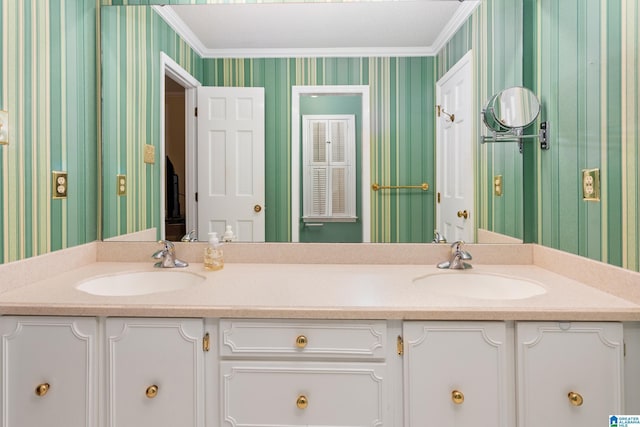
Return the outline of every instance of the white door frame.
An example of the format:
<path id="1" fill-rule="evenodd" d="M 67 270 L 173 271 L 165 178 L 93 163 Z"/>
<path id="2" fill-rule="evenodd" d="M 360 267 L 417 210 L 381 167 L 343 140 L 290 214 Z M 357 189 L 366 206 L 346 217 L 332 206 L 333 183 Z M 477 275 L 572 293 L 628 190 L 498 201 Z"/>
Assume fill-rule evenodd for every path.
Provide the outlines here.
<path id="1" fill-rule="evenodd" d="M 196 165 L 196 119 L 195 115 L 196 101 L 196 88 L 202 84 L 165 53 L 160 52 L 160 143 L 160 153 L 158 163 L 160 170 L 160 238 L 166 238 L 165 229 L 165 194 L 166 190 L 165 131 L 165 76 L 169 77 L 185 88 L 185 159 L 186 165 Z M 197 189 L 197 167 L 185 167 L 186 179 L 185 183 L 186 227 L 187 232 L 197 227 L 197 207 L 195 196 Z"/>
<path id="2" fill-rule="evenodd" d="M 300 97 L 306 95 L 361 95 L 362 125 L 360 130 L 362 143 L 361 152 L 362 159 L 361 184 L 362 209 L 361 216 L 363 243 L 369 243 L 371 238 L 370 211 L 370 98 L 368 85 L 341 85 L 337 86 L 292 86 L 292 113 L 291 120 L 292 126 L 291 149 L 291 242 L 299 242 L 299 224 L 301 215 L 300 208 L 300 136 L 301 128 L 300 105 Z"/>
<path id="3" fill-rule="evenodd" d="M 442 86 L 464 67 L 468 65 L 471 67 L 471 88 L 472 98 L 470 102 L 471 138 L 469 138 L 469 148 L 471 152 L 472 171 L 470 175 L 474 181 L 472 186 L 473 198 L 472 203 L 473 209 L 471 213 L 472 228 L 472 233 L 474 237 L 474 243 L 477 239 L 476 232 L 478 224 L 477 212 L 476 187 L 476 172 L 477 144 L 473 142 L 478 140 L 472 136 L 475 135 L 477 113 L 474 113 L 475 99 L 475 82 L 473 78 L 473 66 L 474 62 L 473 50 L 469 50 L 466 54 L 443 75 L 436 83 L 436 105 L 441 105 L 442 90 Z M 437 150 L 441 143 L 441 120 L 445 117 L 436 117 L 436 192 L 441 191 L 441 184 L 442 178 L 441 173 L 441 169 L 438 164 L 439 156 Z M 436 204 L 436 227 L 439 228 L 441 211 L 439 204 Z M 447 239 L 453 241 L 453 239 L 445 235 Z M 444 230 L 438 230 L 440 233 Z"/>

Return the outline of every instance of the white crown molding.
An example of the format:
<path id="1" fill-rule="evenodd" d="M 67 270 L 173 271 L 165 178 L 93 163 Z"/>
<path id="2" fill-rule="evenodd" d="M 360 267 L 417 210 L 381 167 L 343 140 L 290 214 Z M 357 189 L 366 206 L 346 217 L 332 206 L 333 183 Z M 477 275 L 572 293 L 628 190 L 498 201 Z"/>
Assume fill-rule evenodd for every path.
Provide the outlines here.
<path id="1" fill-rule="evenodd" d="M 175 12 L 170 5 L 159 6 L 152 6 L 158 15 L 202 58 L 292 58 L 315 57 L 410 57 L 435 56 L 445 45 L 479 5 L 482 0 L 467 0 L 461 3 L 457 11 L 431 46 L 417 47 L 377 47 L 321 48 L 279 48 L 257 49 L 208 49 Z"/>
<path id="2" fill-rule="evenodd" d="M 436 55 L 455 34 L 458 29 L 464 24 L 480 4 L 482 0 L 469 0 L 462 2 L 454 15 L 440 33 L 431 47 Z"/>
<path id="3" fill-rule="evenodd" d="M 152 7 L 155 12 L 201 57 L 206 57 L 206 51 L 208 50 L 202 42 L 175 12 L 172 7 L 165 5 L 157 5 Z"/>

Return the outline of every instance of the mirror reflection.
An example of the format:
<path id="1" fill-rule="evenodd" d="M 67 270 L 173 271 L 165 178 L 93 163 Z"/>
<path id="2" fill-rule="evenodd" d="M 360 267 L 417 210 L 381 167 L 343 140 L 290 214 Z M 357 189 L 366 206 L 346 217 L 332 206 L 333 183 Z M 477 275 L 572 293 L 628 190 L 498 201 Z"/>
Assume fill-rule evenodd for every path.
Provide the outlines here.
<path id="1" fill-rule="evenodd" d="M 265 92 L 264 183 L 264 241 L 294 241 L 294 202 L 303 213 L 305 200 L 302 187 L 294 190 L 291 99 L 293 86 L 368 86 L 370 116 L 369 161 L 370 242 L 431 242 L 436 228 L 436 171 L 438 167 L 435 152 L 435 86 L 439 78 L 455 64 L 456 55 L 308 57 L 285 56 L 272 58 L 210 58 L 200 55 L 188 44 L 149 6 L 102 6 L 103 150 L 103 237 L 154 240 L 166 236 L 177 241 L 192 229 L 204 228 L 198 222 L 198 202 L 201 176 L 197 166 L 202 154 L 195 148 L 200 141 L 188 129 L 197 129 L 196 120 L 190 113 L 196 101 L 196 86 L 229 87 L 263 87 Z M 480 228 L 518 239 L 522 236 L 520 155 L 509 147 L 478 147 L 473 137 L 468 149 L 477 151 L 476 171 L 467 175 L 478 189 L 498 172 L 504 175 L 506 195 L 496 201 L 483 190 L 478 195 L 468 218 L 461 218 Z M 162 52 L 193 78 L 194 86 L 178 81 L 176 86 L 159 70 Z M 387 186 L 407 186 L 429 182 L 430 190 L 400 189 L 372 192 L 370 186 L 374 182 Z M 491 88 L 482 85 L 469 94 L 469 99 L 487 99 Z M 441 52 L 468 50 L 471 46 L 458 46 L 462 41 L 455 39 L 442 47 Z M 117 174 L 127 175 L 126 195 L 117 195 Z M 168 106 L 173 89 L 183 94 L 185 105 Z M 185 139 L 177 153 L 173 153 L 173 140 L 183 135 Z M 481 106 L 474 105 L 471 119 L 475 124 Z M 511 218 L 496 226 L 495 215 Z M 186 130 L 181 130 L 177 117 L 184 117 Z M 241 235 L 241 226 L 233 223 L 234 233 Z M 303 165 L 302 145 L 296 154 Z M 493 159 L 500 157 L 506 159 L 500 164 Z M 497 157 L 491 150 L 503 150 Z M 458 2 L 440 2 L 458 6 Z M 306 222 L 315 224 L 318 217 Z M 306 227 L 303 218 L 299 227 Z"/>
<path id="2" fill-rule="evenodd" d="M 527 88 L 521 87 L 512 87 L 503 90 L 491 97 L 487 103 L 483 111 L 483 118 L 484 122 L 488 128 L 496 132 L 507 132 L 516 129 L 522 129 L 532 124 L 538 117 L 540 110 L 540 104 L 535 94 Z"/>

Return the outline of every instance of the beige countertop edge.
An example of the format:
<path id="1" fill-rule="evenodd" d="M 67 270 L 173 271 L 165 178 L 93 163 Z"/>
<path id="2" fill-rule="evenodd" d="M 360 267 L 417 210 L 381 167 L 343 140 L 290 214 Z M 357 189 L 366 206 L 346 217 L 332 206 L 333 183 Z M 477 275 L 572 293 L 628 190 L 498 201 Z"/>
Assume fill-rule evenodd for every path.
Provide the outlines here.
<path id="1" fill-rule="evenodd" d="M 50 305 L 3 303 L 0 307 L 0 315 L 86 316 L 91 317 L 160 317 L 183 318 L 250 318 L 273 319 L 325 319 L 348 320 L 438 320 L 533 321 L 640 321 L 640 308 L 610 309 L 574 309 L 570 308 L 548 309 L 536 308 L 456 307 L 436 308 L 432 307 L 378 308 L 347 307 L 335 308 L 303 307 L 296 308 L 266 307 L 257 308 L 245 307 L 174 307 L 135 305 L 107 306 L 95 305 Z"/>

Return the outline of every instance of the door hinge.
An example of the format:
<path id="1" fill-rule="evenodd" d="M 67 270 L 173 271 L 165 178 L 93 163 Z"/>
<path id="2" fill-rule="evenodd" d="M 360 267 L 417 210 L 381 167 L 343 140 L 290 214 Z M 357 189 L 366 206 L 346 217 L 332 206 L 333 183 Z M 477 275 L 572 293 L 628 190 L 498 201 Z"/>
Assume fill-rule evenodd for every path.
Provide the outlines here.
<path id="1" fill-rule="evenodd" d="M 403 337 L 399 335 L 397 337 L 397 353 L 399 356 L 403 356 L 404 352 L 404 346 Z"/>
<path id="2" fill-rule="evenodd" d="M 437 192 L 437 203 L 440 204 L 441 200 L 441 196 L 440 192 Z"/>
<path id="3" fill-rule="evenodd" d="M 195 201 L 198 202 L 198 192 L 196 192 L 195 195 Z"/>
<path id="4" fill-rule="evenodd" d="M 195 117 L 198 117 L 198 109 L 199 108 L 195 107 Z"/>
<path id="5" fill-rule="evenodd" d="M 626 357 L 626 342 L 623 341 L 623 357 Z"/>
<path id="6" fill-rule="evenodd" d="M 437 117 L 440 117 L 441 113 L 441 107 L 440 105 L 436 105 L 436 111 Z"/>
<path id="7" fill-rule="evenodd" d="M 204 334 L 203 341 L 203 351 L 206 352 L 210 351 L 210 335 L 208 332 Z"/>

